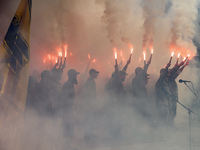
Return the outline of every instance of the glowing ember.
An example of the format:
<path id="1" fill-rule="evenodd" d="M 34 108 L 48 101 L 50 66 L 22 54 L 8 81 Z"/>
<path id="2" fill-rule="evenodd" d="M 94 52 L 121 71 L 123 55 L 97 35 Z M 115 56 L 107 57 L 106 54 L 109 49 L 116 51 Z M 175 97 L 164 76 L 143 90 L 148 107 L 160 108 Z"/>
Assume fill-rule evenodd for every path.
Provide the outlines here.
<path id="1" fill-rule="evenodd" d="M 114 55 L 115 53 L 115 59 L 117 59 L 117 52 L 115 50 Z"/>
<path id="2" fill-rule="evenodd" d="M 96 61 L 96 59 L 92 59 L 94 60 L 91 62 L 95 63 Z"/>
<path id="3" fill-rule="evenodd" d="M 131 55 L 133 52 L 133 48 L 131 48 Z"/>
<path id="4" fill-rule="evenodd" d="M 91 58 L 89 53 L 88 55 L 88 59 L 90 59 Z"/>
<path id="5" fill-rule="evenodd" d="M 65 49 L 65 59 L 67 56 L 67 49 Z"/>
<path id="6" fill-rule="evenodd" d="M 62 57 L 62 52 L 59 52 L 59 57 Z"/>
<path id="7" fill-rule="evenodd" d="M 174 50 L 171 54 L 171 57 L 175 56 L 174 55 Z"/>
<path id="8" fill-rule="evenodd" d="M 152 48 L 151 53 L 152 55 L 154 50 Z"/>
<path id="9" fill-rule="evenodd" d="M 180 53 L 178 53 L 178 59 L 180 57 Z"/>
<path id="10" fill-rule="evenodd" d="M 146 59 L 146 54 L 147 53 L 143 52 L 144 62 Z"/>

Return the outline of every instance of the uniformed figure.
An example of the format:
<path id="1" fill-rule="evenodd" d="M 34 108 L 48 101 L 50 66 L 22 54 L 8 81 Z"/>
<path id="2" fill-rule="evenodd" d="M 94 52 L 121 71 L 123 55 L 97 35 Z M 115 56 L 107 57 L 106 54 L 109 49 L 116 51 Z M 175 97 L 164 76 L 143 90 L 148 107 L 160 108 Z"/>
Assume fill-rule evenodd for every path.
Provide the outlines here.
<path id="1" fill-rule="evenodd" d="M 95 99 L 96 97 L 96 84 L 95 79 L 98 77 L 99 71 L 97 71 L 94 69 L 90 69 L 89 73 L 90 77 L 88 79 L 85 84 L 85 98 L 91 99 Z"/>
<path id="2" fill-rule="evenodd" d="M 148 61 L 147 65 L 146 63 L 145 63 L 143 68 L 139 67 L 138 66 L 135 70 L 135 76 L 132 81 L 131 88 L 131 92 L 133 96 L 133 101 L 131 102 L 133 106 L 143 117 L 148 117 L 149 119 L 149 112 L 147 112 L 148 108 L 146 107 L 150 106 L 148 104 L 149 102 L 147 94 L 147 90 L 146 86 L 148 82 L 149 76 L 149 74 L 147 74 L 147 70 L 151 62 L 152 61 Z"/>
<path id="3" fill-rule="evenodd" d="M 171 106 L 170 107 L 171 101 L 171 93 L 169 88 L 168 75 L 168 69 L 170 65 L 170 63 L 168 63 L 164 69 L 163 67 L 160 71 L 160 76 L 157 82 L 156 83 L 155 87 L 156 95 L 156 104 L 158 112 L 158 123 L 160 124 L 164 124 L 168 125 L 170 122 L 171 118 L 170 114 L 170 110 Z"/>
<path id="4" fill-rule="evenodd" d="M 96 137 L 95 132 L 96 118 L 96 110 L 97 104 L 96 89 L 96 85 L 95 78 L 96 80 L 100 72 L 94 69 L 90 69 L 89 71 L 89 75 L 90 75 L 85 84 L 84 95 L 83 103 L 85 103 L 82 106 L 84 118 L 84 121 L 83 121 L 85 129 L 85 134 L 84 139 L 88 144 L 93 143 Z"/>
<path id="5" fill-rule="evenodd" d="M 73 130 L 74 120 L 73 111 L 75 98 L 74 85 L 77 85 L 78 83 L 77 79 L 77 75 L 80 73 L 73 69 L 70 69 L 67 74 L 68 74 L 68 79 L 64 84 L 62 88 L 61 94 L 62 108 L 62 112 L 64 127 L 64 134 L 71 138 L 73 137 Z"/>
<path id="6" fill-rule="evenodd" d="M 184 65 L 184 61 L 179 64 L 179 65 L 177 64 L 170 70 L 174 71 L 170 73 L 169 76 L 169 87 L 171 94 L 171 100 L 172 98 L 171 104 L 171 108 L 170 112 L 171 116 L 171 125 L 174 125 L 174 119 L 176 115 L 177 106 L 178 96 L 178 87 L 176 81 L 176 79 L 187 65 L 189 64 L 189 59 Z"/>
<path id="7" fill-rule="evenodd" d="M 41 80 L 38 85 L 38 95 L 39 101 L 37 107 L 38 105 L 38 112 L 42 115 L 48 116 L 52 116 L 53 106 L 53 95 L 54 91 L 53 93 L 52 79 L 52 75 L 50 71 L 46 70 L 44 70 L 41 74 Z"/>
<path id="8" fill-rule="evenodd" d="M 61 84 L 60 82 L 62 78 L 63 71 L 62 69 L 56 68 L 54 67 L 51 71 L 52 76 L 52 80 L 53 96 L 53 112 L 54 114 L 52 115 L 56 116 L 60 114 L 60 108 L 62 104 L 61 100 L 60 99 L 61 88 Z"/>

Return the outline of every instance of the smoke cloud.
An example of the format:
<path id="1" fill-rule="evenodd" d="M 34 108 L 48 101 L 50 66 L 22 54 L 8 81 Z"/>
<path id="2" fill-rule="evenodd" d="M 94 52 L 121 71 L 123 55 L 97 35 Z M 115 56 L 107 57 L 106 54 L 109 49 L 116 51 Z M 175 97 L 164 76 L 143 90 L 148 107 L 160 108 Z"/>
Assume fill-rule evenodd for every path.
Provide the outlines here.
<path id="1" fill-rule="evenodd" d="M 76 106 L 81 109 L 76 110 L 75 139 L 64 141 L 66 137 L 60 133 L 64 127 L 61 120 L 52 120 L 47 117 L 41 117 L 30 110 L 28 119 L 29 121 L 28 125 L 32 130 L 28 129 L 24 134 L 23 140 L 30 132 L 32 141 L 27 138 L 27 143 L 24 148 L 30 146 L 35 147 L 38 142 L 37 136 L 49 142 L 57 140 L 60 145 L 69 144 L 73 145 L 78 149 L 82 147 L 103 147 L 109 150 L 110 143 L 117 147 L 123 145 L 128 145 L 132 148 L 145 149 L 137 143 L 157 142 L 156 148 L 164 149 L 162 145 L 168 136 L 177 139 L 177 134 L 173 134 L 173 131 L 163 138 L 162 131 L 156 129 L 148 126 L 143 122 L 147 121 L 138 114 L 131 106 L 127 106 L 123 109 L 117 105 L 113 107 L 108 104 L 109 100 L 105 94 L 105 85 L 111 76 L 114 69 L 114 56 L 113 47 L 117 48 L 118 52 L 118 60 L 120 60 L 119 52 L 122 52 L 123 64 L 125 64 L 130 55 L 130 43 L 134 48 L 131 63 L 127 70 L 128 75 L 124 84 L 127 91 L 134 76 L 134 71 L 138 66 L 143 67 L 144 63 L 142 53 L 144 49 L 148 50 L 148 47 L 153 47 L 154 51 L 151 63 L 148 70 L 150 77 L 147 87 L 148 91 L 148 95 L 152 104 L 150 107 L 150 112 L 152 116 L 157 116 L 155 102 L 155 84 L 158 79 L 160 70 L 168 63 L 171 56 L 171 51 L 175 52 L 172 62 L 172 66 L 175 64 L 178 53 L 181 53 L 180 61 L 190 53 L 190 65 L 185 68 L 177 80 L 180 78 L 193 81 L 195 89 L 199 88 L 199 72 L 198 61 L 192 58 L 197 54 L 197 49 L 193 42 L 194 37 L 198 38 L 198 34 L 197 29 L 199 26 L 197 22 L 199 1 L 195 0 L 125 0 L 51 0 L 46 1 L 36 0 L 32 2 L 31 37 L 31 45 L 30 75 L 37 76 L 38 83 L 40 79 L 40 73 L 45 69 L 52 69 L 55 63 L 55 59 L 49 59 L 48 54 L 57 58 L 60 50 L 64 53 L 63 45 L 68 44 L 66 67 L 63 73 L 62 84 L 67 80 L 67 71 L 72 67 L 81 73 L 78 77 L 78 84 L 75 88 L 76 92 Z M 86 117 L 87 111 L 81 91 L 88 76 L 88 54 L 91 55 L 89 68 L 94 68 L 100 72 L 96 81 L 97 89 L 97 101 L 92 107 L 96 112 L 92 114 L 91 118 L 95 118 L 98 114 L 98 119 L 90 120 Z M 5 1 L 0 1 L 0 42 L 2 42 L 20 0 L 7 0 Z M 190 106 L 194 103 L 195 97 L 184 84 L 177 83 L 179 88 L 179 99 L 183 104 Z M 178 105 L 177 116 L 175 120 L 175 125 L 187 129 L 188 121 L 188 115 L 185 109 Z M 98 135 L 97 140 L 88 144 L 83 137 L 93 123 L 94 135 Z M 110 141 L 112 138 L 109 132 L 113 128 L 110 124 L 112 118 L 112 124 L 118 124 L 119 126 L 113 126 L 121 131 L 120 138 L 115 141 Z M 184 143 L 188 143 L 187 137 L 183 137 L 179 144 L 171 140 L 172 146 L 178 149 L 185 148 Z M 113 117 L 106 114 L 106 108 L 112 109 L 112 113 L 118 114 Z M 151 52 L 146 50 L 147 60 L 149 59 Z M 43 146 L 44 149 L 48 149 L 51 142 Z M 129 94 L 126 99 L 131 100 L 132 98 Z M 40 123 L 44 126 L 38 127 Z M 53 122 L 49 127 L 49 122 Z M 127 137 L 127 141 L 122 137 Z M 177 132 L 182 135 L 180 130 Z M 35 134 L 31 134 L 33 130 Z M 187 134 L 185 130 L 184 136 Z M 155 135 L 154 139 L 151 135 Z M 132 141 L 135 145 L 133 147 Z"/>

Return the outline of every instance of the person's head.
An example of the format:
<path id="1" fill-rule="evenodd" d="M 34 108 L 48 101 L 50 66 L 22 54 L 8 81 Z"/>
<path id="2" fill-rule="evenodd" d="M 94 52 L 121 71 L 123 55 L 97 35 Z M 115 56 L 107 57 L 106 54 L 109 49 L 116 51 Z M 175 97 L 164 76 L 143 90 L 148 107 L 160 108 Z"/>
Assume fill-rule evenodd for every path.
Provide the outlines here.
<path id="1" fill-rule="evenodd" d="M 68 74 L 69 81 L 70 80 L 71 80 L 73 84 L 78 84 L 77 77 L 78 74 L 81 74 L 74 69 L 70 69 L 67 74 Z"/>
<path id="2" fill-rule="evenodd" d="M 135 74 L 138 75 L 143 69 L 141 67 L 137 67 L 135 70 Z"/>
<path id="3" fill-rule="evenodd" d="M 51 79 L 52 79 L 52 75 L 50 71 L 48 70 L 44 70 L 41 74 L 41 80 L 44 81 Z"/>
<path id="4" fill-rule="evenodd" d="M 126 75 L 128 75 L 125 71 L 121 70 L 123 71 L 119 71 L 119 77 L 120 81 L 123 81 L 121 82 L 125 81 Z"/>
<path id="5" fill-rule="evenodd" d="M 164 76 L 168 73 L 167 72 L 165 68 L 161 68 L 163 69 L 160 69 L 160 77 Z"/>
<path id="6" fill-rule="evenodd" d="M 94 69 L 90 69 L 89 74 L 91 78 L 96 79 L 98 77 L 99 71 L 98 71 Z"/>

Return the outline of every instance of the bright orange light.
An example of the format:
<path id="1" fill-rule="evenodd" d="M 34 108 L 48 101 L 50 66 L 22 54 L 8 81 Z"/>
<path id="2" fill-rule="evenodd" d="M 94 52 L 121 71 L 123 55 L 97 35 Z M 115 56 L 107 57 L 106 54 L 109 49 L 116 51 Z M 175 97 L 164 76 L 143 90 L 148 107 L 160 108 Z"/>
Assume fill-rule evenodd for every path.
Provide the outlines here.
<path id="1" fill-rule="evenodd" d="M 94 60 L 91 62 L 95 63 L 96 61 L 96 59 L 92 59 Z"/>
<path id="2" fill-rule="evenodd" d="M 191 55 L 189 54 L 186 56 L 189 57 Z"/>
<path id="3" fill-rule="evenodd" d="M 117 52 L 115 50 L 114 54 L 115 52 L 115 59 L 117 59 Z"/>
<path id="4" fill-rule="evenodd" d="M 151 53 L 152 55 L 154 50 L 152 48 Z"/>
<path id="5" fill-rule="evenodd" d="M 65 49 L 65 59 L 67 56 L 67 49 Z"/>
<path id="6" fill-rule="evenodd" d="M 91 58 L 89 53 L 88 55 L 88 59 L 90 59 Z"/>
<path id="7" fill-rule="evenodd" d="M 178 53 L 178 59 L 180 57 L 180 53 Z"/>
<path id="8" fill-rule="evenodd" d="M 146 60 L 146 53 L 144 51 L 143 54 L 144 60 Z"/>
<path id="9" fill-rule="evenodd" d="M 131 55 L 133 52 L 133 48 L 131 48 Z"/>
<path id="10" fill-rule="evenodd" d="M 171 54 L 171 57 L 175 56 L 174 55 L 174 50 Z"/>
<path id="11" fill-rule="evenodd" d="M 51 60 L 51 57 L 49 53 L 48 56 L 49 60 Z"/>
<path id="12" fill-rule="evenodd" d="M 59 57 L 62 57 L 62 52 L 59 52 Z"/>
<path id="13" fill-rule="evenodd" d="M 184 62 L 186 59 L 186 57 L 184 57 L 183 60 Z"/>

